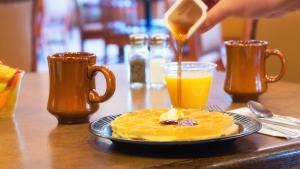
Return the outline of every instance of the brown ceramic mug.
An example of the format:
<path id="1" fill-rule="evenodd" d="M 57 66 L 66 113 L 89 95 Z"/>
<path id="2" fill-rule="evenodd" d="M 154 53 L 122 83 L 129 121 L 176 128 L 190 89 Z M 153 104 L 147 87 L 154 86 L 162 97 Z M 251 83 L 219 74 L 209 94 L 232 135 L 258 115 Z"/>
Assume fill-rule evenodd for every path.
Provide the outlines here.
<path id="1" fill-rule="evenodd" d="M 114 93 L 116 85 L 115 84 L 115 76 L 108 68 L 101 66 L 95 66 L 96 61 L 96 57 L 94 54 L 83 52 L 79 52 L 77 53 L 59 53 L 48 56 L 48 62 L 50 83 L 50 87 L 48 103 L 48 111 L 57 117 L 59 123 L 81 123 L 88 122 L 88 118 L 91 113 L 93 113 L 99 109 L 99 103 L 108 100 Z M 102 72 L 106 80 L 106 90 L 103 96 L 98 95 L 95 89 L 95 76 L 97 72 Z"/>
<path id="2" fill-rule="evenodd" d="M 255 40 L 242 41 L 236 40 L 225 41 L 227 58 L 226 75 L 224 89 L 227 93 L 231 95 L 234 101 L 243 102 L 250 100 L 257 100 L 259 95 L 263 93 L 267 90 L 267 83 L 272 83 L 280 80 L 283 76 L 286 70 L 286 63 L 284 55 L 280 51 L 276 49 L 267 49 L 268 43 L 267 41 Z M 279 57 L 282 65 L 281 70 L 279 74 L 275 76 L 271 76 L 266 74 L 266 59 L 273 55 Z"/>

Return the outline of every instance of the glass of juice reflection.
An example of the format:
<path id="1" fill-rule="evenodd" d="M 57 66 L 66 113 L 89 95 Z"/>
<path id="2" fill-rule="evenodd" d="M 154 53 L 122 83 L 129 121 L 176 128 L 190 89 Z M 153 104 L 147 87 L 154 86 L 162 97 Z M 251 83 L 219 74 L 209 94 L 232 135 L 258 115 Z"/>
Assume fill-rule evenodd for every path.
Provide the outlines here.
<path id="1" fill-rule="evenodd" d="M 163 65 L 165 73 L 165 78 L 169 94 L 173 107 L 178 108 L 205 108 L 206 106 L 213 77 L 213 73 L 215 70 L 217 65 L 213 63 L 199 62 L 181 62 L 181 73 L 178 73 L 179 67 L 177 62 L 168 63 Z M 181 92 L 181 95 L 177 94 Z"/>

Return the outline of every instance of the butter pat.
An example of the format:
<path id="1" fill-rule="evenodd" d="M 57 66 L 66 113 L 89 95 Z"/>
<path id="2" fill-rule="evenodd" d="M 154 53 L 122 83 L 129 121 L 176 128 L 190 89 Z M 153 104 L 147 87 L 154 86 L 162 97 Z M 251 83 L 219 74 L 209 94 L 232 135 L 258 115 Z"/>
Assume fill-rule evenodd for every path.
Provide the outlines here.
<path id="1" fill-rule="evenodd" d="M 176 109 L 173 108 L 167 112 L 164 113 L 160 115 L 160 122 L 170 121 L 174 121 L 176 122 L 184 117 L 184 113 Z"/>

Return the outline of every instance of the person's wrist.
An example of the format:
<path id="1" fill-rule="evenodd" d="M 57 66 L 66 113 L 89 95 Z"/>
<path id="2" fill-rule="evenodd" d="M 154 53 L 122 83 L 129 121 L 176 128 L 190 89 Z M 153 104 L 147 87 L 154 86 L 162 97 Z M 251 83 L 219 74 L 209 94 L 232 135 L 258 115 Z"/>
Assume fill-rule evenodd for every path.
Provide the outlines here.
<path id="1" fill-rule="evenodd" d="M 300 8 L 300 0 L 286 0 L 287 3 L 290 2 L 290 10 L 299 10 Z"/>
<path id="2" fill-rule="evenodd" d="M 300 9 L 300 1 L 298 0 L 293 0 L 297 2 L 296 3 L 297 9 Z"/>

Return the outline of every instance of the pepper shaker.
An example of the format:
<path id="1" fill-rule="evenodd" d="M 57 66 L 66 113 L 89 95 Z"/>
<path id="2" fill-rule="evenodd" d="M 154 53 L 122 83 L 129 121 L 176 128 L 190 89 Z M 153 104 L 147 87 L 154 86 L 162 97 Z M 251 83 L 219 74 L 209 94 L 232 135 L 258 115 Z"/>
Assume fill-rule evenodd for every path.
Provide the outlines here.
<path id="1" fill-rule="evenodd" d="M 146 86 L 148 77 L 148 67 L 147 60 L 149 55 L 148 44 L 148 35 L 144 34 L 132 34 L 134 35 L 130 35 L 130 44 L 129 63 L 130 87 L 136 89 L 141 88 Z"/>

